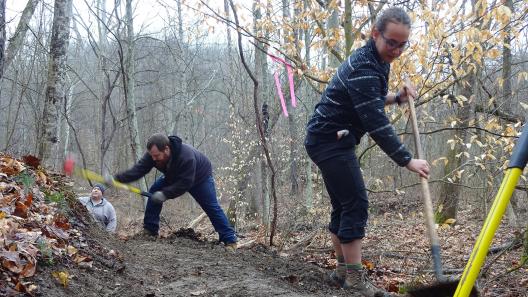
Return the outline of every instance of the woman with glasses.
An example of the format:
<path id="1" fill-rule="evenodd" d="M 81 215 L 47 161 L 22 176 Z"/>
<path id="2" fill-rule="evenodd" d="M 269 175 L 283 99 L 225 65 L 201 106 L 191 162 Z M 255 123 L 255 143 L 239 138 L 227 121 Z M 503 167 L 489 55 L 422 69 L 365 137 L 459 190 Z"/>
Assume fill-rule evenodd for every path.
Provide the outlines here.
<path id="1" fill-rule="evenodd" d="M 334 283 L 348 290 L 358 292 L 365 296 L 373 296 L 386 293 L 369 283 L 361 263 L 361 244 L 364 237 L 368 214 L 368 199 L 361 171 L 355 153 L 355 147 L 366 132 L 390 158 L 399 165 L 424 177 L 429 176 L 429 166 L 426 160 L 413 159 L 411 154 L 400 141 L 384 110 L 384 105 L 408 102 L 408 96 L 417 94 L 415 88 L 409 85 L 394 93 L 388 93 L 388 82 L 391 63 L 408 47 L 411 24 L 410 18 L 403 9 L 394 7 L 385 10 L 377 18 L 372 30 L 370 40 L 362 47 L 356 50 L 338 69 L 326 88 L 307 126 L 305 145 L 308 154 L 321 171 L 331 201 L 332 209 L 329 229 L 338 264 L 336 270 L 329 276 Z"/>

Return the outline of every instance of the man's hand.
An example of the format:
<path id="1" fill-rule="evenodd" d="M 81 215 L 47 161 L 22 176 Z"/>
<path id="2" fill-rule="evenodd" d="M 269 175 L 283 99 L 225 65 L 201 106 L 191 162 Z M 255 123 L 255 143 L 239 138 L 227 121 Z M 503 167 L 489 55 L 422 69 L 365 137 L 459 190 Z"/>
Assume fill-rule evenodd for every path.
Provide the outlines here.
<path id="1" fill-rule="evenodd" d="M 156 191 L 152 196 L 151 198 L 153 203 L 159 204 L 163 204 L 167 199 L 167 198 L 164 193 L 160 191 Z"/>
<path id="2" fill-rule="evenodd" d="M 107 173 L 106 172 L 103 176 L 105 185 L 108 187 L 112 187 L 114 183 L 114 177 L 111 175 Z"/>
<path id="3" fill-rule="evenodd" d="M 429 178 L 429 170 L 430 170 L 428 162 L 426 160 L 418 159 L 411 159 L 411 160 L 406 166 L 407 169 L 414 172 L 418 173 L 421 177 Z"/>

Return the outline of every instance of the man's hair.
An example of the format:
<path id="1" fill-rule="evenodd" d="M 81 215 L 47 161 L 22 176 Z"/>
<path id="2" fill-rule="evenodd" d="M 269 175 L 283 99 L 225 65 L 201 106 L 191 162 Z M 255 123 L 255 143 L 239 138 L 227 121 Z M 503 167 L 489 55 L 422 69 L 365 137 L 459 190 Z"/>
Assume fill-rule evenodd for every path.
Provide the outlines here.
<path id="1" fill-rule="evenodd" d="M 411 26 L 411 20 L 409 16 L 402 8 L 398 7 L 392 7 L 384 10 L 376 19 L 375 24 L 375 28 L 380 32 L 384 32 L 389 22 L 396 23 L 400 23 L 406 25 L 410 28 Z"/>
<path id="2" fill-rule="evenodd" d="M 166 148 L 165 147 L 170 145 L 170 142 L 168 136 L 164 134 L 160 133 L 157 133 L 150 136 L 147 142 L 147 149 L 150 150 L 153 146 L 157 146 L 158 150 L 162 150 Z"/>

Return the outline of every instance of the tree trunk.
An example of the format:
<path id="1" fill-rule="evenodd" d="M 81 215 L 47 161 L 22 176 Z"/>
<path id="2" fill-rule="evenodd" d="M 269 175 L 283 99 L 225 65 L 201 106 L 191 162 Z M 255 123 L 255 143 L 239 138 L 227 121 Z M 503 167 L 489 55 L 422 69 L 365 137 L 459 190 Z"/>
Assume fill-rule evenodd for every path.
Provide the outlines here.
<path id="1" fill-rule="evenodd" d="M 354 42 L 353 38 L 352 29 L 352 12 L 351 1 L 345 1 L 344 20 L 344 24 L 345 46 L 345 57 L 348 57 L 351 53 L 351 49 Z"/>
<path id="2" fill-rule="evenodd" d="M 290 195 L 295 196 L 299 193 L 298 176 L 298 172 L 296 156 L 297 141 L 298 135 L 297 137 L 296 114 L 296 110 L 287 103 L 286 108 L 288 111 L 289 117 L 288 115 L 289 143 L 289 153 L 290 175 Z M 283 21 L 288 24 L 293 21 L 290 17 L 290 5 L 289 0 L 282 0 L 283 14 Z M 290 43 L 289 35 L 294 34 L 294 40 L 297 41 L 298 37 L 296 33 L 283 30 L 283 40 L 285 44 Z M 286 88 L 282 88 L 284 91 L 286 99 L 290 93 L 290 85 L 286 83 L 282 84 L 289 86 Z M 287 76 L 287 72 L 285 68 L 283 72 L 285 79 L 284 81 L 288 81 Z M 283 28 L 287 28 L 284 25 Z M 286 61 L 286 55 L 284 58 Z"/>
<path id="3" fill-rule="evenodd" d="M 475 109 L 478 78 L 480 70 L 481 61 L 475 61 L 471 59 L 477 69 L 465 80 L 460 80 L 453 71 L 454 80 L 457 80 L 457 87 L 459 94 L 468 99 L 466 102 L 463 102 L 463 106 L 457 105 L 456 118 L 460 120 L 456 123 L 457 129 L 451 135 L 451 139 L 455 141 L 454 149 L 450 150 L 447 157 L 447 163 L 444 167 L 444 173 L 446 177 L 450 177 L 454 180 L 442 184 L 440 190 L 438 205 L 435 216 L 435 221 L 441 224 L 447 219 L 451 218 L 456 219 L 460 197 L 461 187 L 457 184 L 460 183 L 463 177 L 458 178 L 461 180 L 455 181 L 456 171 L 459 170 L 462 163 L 465 158 L 464 153 L 467 149 L 465 145 L 468 139 L 468 127 Z M 475 9 L 475 1 L 473 1 L 473 9 Z M 461 140 L 461 144 L 455 142 Z"/>
<path id="4" fill-rule="evenodd" d="M 338 8 L 333 8 L 332 11 L 330 18 L 328 19 L 327 28 L 327 35 L 330 36 L 334 36 L 334 32 L 335 30 L 339 30 L 339 13 Z M 332 54 L 328 54 L 329 58 L 328 62 L 330 67 L 335 68 L 339 67 L 340 63 L 339 58 Z M 340 52 L 339 45 L 338 41 L 336 41 L 334 46 L 331 48 L 337 52 Z M 331 52 L 330 48 L 327 49 Z M 329 46 L 328 44 L 327 47 Z"/>
<path id="5" fill-rule="evenodd" d="M 108 68 L 109 60 L 107 57 L 108 43 L 107 37 L 108 31 L 107 27 L 106 6 L 106 0 L 97 0 L 98 28 L 99 42 L 98 50 L 99 76 L 99 83 L 101 90 L 99 97 L 101 104 L 101 137 L 99 149 L 100 151 L 99 162 L 99 166 L 102 173 L 106 173 L 109 168 L 105 168 L 105 163 L 106 155 L 113 139 L 117 128 L 117 121 L 112 109 L 111 96 L 118 80 L 120 76 L 119 72 L 115 74 L 113 78 Z M 107 121 L 108 114 L 110 114 L 111 124 L 109 128 Z"/>
<path id="6" fill-rule="evenodd" d="M 230 28 L 229 23 L 226 22 L 227 43 L 228 55 L 229 58 L 231 56 L 232 46 L 232 41 Z M 229 1 L 228 0 L 224 0 L 224 11 L 226 20 L 229 22 L 230 20 Z M 260 2 L 261 1 L 257 0 L 254 2 L 255 20 L 260 19 L 260 16 L 257 17 L 257 13 L 256 11 L 257 9 L 260 14 L 260 8 L 255 8 L 255 4 Z"/>
<path id="7" fill-rule="evenodd" d="M 255 74 L 257 81 L 262 81 L 262 87 L 258 88 L 257 92 L 257 96 L 262 98 L 261 112 L 262 112 L 262 125 L 265 139 L 269 139 L 269 112 L 268 108 L 269 88 L 270 81 L 268 69 L 267 56 L 268 45 L 262 42 L 258 39 L 255 39 Z M 257 178 L 256 204 L 260 204 L 260 209 L 259 216 L 265 229 L 267 235 L 270 228 L 270 206 L 269 183 L 269 179 L 268 168 L 265 155 L 261 153 L 259 155 L 259 162 Z M 254 13 L 255 20 L 254 28 L 255 34 L 257 31 L 256 22 L 261 19 L 262 13 L 259 0 L 255 0 L 254 5 Z M 270 17 L 271 11 L 270 3 L 268 0 L 266 7 L 266 17 Z M 269 39 L 269 34 L 268 29 L 264 31 L 264 39 Z"/>
<path id="8" fill-rule="evenodd" d="M 0 0 L 0 80 L 3 76 L 4 72 L 4 68 L 5 58 L 4 54 L 6 38 L 6 21 L 5 16 L 6 0 Z"/>
<path id="9" fill-rule="evenodd" d="M 126 0 L 126 16 L 127 38 L 127 55 L 125 67 L 126 71 L 123 78 L 125 83 L 124 87 L 125 91 L 125 97 L 128 122 L 128 127 L 130 138 L 130 142 L 132 153 L 134 160 L 139 160 L 142 156 L 136 108 L 135 87 L 135 60 L 134 49 L 135 37 L 133 24 L 132 3 L 133 0 Z M 146 183 L 143 177 L 140 181 L 140 187 L 142 191 L 146 191 L 147 189 Z M 146 207 L 147 198 L 144 196 L 144 204 Z"/>
<path id="10" fill-rule="evenodd" d="M 40 0 L 29 0 L 26 5 L 23 11 L 18 24 L 13 35 L 10 40 L 5 56 L 5 60 L 3 65 L 3 69 L 7 69 L 17 54 L 22 45 L 25 38 L 26 33 L 29 28 L 28 25 L 34 13 L 36 7 Z"/>
<path id="11" fill-rule="evenodd" d="M 313 205 L 313 174 L 312 170 L 313 166 L 313 162 L 308 158 L 305 159 L 306 173 L 306 179 L 305 192 L 304 190 L 306 208 L 311 209 Z M 311 28 L 309 28 L 304 30 L 305 56 L 306 65 L 308 69 L 311 67 L 311 54 L 310 50 L 311 46 L 311 34 L 310 32 Z M 309 108 L 314 106 L 314 101 L 317 99 L 314 93 L 308 84 L 303 84 L 302 88 L 304 97 L 309 104 Z M 304 0 L 304 9 L 306 12 L 309 8 L 308 0 Z M 306 17 L 304 22 L 309 22 L 308 16 Z M 308 122 L 309 118 L 305 118 L 305 122 Z M 311 116 L 311 114 L 307 113 L 307 116 Z"/>
<path id="12" fill-rule="evenodd" d="M 52 153 L 57 147 L 59 141 L 57 137 L 57 127 L 58 110 L 66 95 L 66 69 L 67 51 L 69 43 L 70 23 L 71 16 L 72 0 L 55 0 L 54 13 L 50 46 L 50 54 L 48 66 L 48 77 L 46 91 L 46 95 L 40 129 L 38 136 L 38 157 L 42 160 L 43 164 L 53 165 Z"/>
<path id="13" fill-rule="evenodd" d="M 511 32 L 511 25 L 509 22 L 504 29 L 503 50 L 502 62 L 503 64 L 502 76 L 503 84 L 503 93 L 502 100 L 499 104 L 503 109 L 506 114 L 512 114 L 512 106 L 514 101 L 512 89 L 512 60 L 511 43 L 512 39 Z M 512 226 L 519 227 L 516 212 L 517 198 L 514 190 L 510 199 L 510 202 L 507 208 L 507 215 L 509 223 Z M 513 1 L 511 0 L 505 0 L 504 5 L 514 12 Z"/>

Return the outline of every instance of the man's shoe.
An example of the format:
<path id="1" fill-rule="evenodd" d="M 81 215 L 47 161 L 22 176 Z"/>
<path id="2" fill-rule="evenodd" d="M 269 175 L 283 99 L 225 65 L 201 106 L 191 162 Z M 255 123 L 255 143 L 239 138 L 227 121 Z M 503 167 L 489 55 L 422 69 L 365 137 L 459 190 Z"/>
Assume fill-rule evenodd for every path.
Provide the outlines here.
<path id="1" fill-rule="evenodd" d="M 232 242 L 234 243 L 229 243 L 225 244 L 225 249 L 230 252 L 235 253 L 238 247 L 237 244 L 237 242 Z"/>
<path id="2" fill-rule="evenodd" d="M 391 296 L 387 292 L 383 290 L 378 288 L 369 280 L 365 270 L 361 269 L 362 270 L 352 270 L 351 272 L 347 272 L 347 275 L 343 285 L 343 289 L 357 292 L 361 294 L 366 297 L 374 297 Z"/>
<path id="3" fill-rule="evenodd" d="M 132 238 L 136 240 L 152 241 L 156 241 L 158 237 L 158 235 L 153 233 L 146 229 L 141 229 L 143 230 L 136 234 L 135 234 Z"/>

